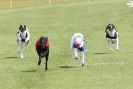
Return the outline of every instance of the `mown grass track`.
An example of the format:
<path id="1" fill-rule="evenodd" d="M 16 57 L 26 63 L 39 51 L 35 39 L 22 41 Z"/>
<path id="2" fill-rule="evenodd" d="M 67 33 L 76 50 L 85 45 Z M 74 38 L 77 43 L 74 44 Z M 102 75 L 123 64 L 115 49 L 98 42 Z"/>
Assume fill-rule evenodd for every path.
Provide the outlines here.
<path id="1" fill-rule="evenodd" d="M 62 3 L 56 1 L 56 3 L 52 5 L 42 5 L 42 3 L 35 6 L 36 2 L 32 1 L 31 5 L 26 3 L 21 3 L 11 9 L 6 7 L 0 10 L 0 49 L 1 47 L 0 54 L 0 89 L 90 89 L 132 89 L 133 85 L 132 84 L 133 79 L 132 76 L 133 69 L 132 61 L 133 63 L 132 31 L 133 25 L 132 27 L 133 18 L 132 9 L 126 6 L 126 0 L 113 0 L 109 1 L 99 0 L 90 1 L 89 3 L 85 1 L 77 3 L 73 0 L 65 5 L 66 0 Z M 86 68 L 82 69 L 80 60 L 75 60 L 69 57 L 69 52 L 70 38 L 74 32 L 83 32 L 87 46 L 86 55 Z M 50 46 L 49 71 L 44 71 L 44 59 L 42 62 L 41 67 L 37 66 L 37 57 L 34 44 L 40 35 L 47 35 L 49 38 Z M 104 33 L 105 28 L 108 23 L 114 23 L 120 35 L 120 50 L 118 53 L 112 52 L 108 53 L 104 53 L 105 49 L 104 42 L 105 44 Z M 31 35 L 31 40 L 28 48 L 25 52 L 24 59 L 20 59 L 17 50 L 17 45 L 16 41 L 15 34 L 20 24 L 24 24 L 28 25 Z M 37 2 L 44 2 L 43 0 Z"/>

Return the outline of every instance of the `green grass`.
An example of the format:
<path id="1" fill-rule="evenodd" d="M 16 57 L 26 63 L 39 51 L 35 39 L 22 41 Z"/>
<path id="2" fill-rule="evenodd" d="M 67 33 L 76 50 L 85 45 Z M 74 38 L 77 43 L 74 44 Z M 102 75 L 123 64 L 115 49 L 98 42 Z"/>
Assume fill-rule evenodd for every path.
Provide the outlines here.
<path id="1" fill-rule="evenodd" d="M 62 2 L 56 0 L 53 5 L 44 5 L 39 2 L 37 6 L 33 6 L 34 1 L 28 6 L 24 3 L 17 6 L 11 9 L 4 8 L 0 10 L 0 63 L 0 89 L 132 89 L 133 75 L 133 51 L 132 40 L 133 26 L 132 24 L 133 20 L 133 16 L 132 9 L 126 6 L 126 0 L 109 0 L 111 1 L 103 0 L 91 0 L 88 2 L 80 0 L 76 1 L 77 0 L 62 0 Z M 69 57 L 69 51 L 70 39 L 74 32 L 80 32 L 84 34 L 85 40 L 87 45 L 86 56 L 86 68 L 82 69 L 81 66 L 81 60 L 76 60 Z M 104 36 L 104 32 L 105 28 L 108 23 L 113 23 L 115 24 L 120 36 L 120 49 L 118 53 L 115 52 L 105 53 L 105 47 L 104 45 L 105 41 Z M 37 66 L 37 55 L 35 49 L 35 42 L 41 35 L 48 36 L 50 45 L 50 53 L 48 65 L 49 69 L 48 71 L 44 71 L 45 60 L 42 60 L 41 66 Z M 17 50 L 17 44 L 15 34 L 20 24 L 26 24 L 29 28 L 31 34 L 31 38 L 28 49 L 25 50 L 24 59 L 20 59 Z M 43 3 L 43 0 L 38 0 Z"/>

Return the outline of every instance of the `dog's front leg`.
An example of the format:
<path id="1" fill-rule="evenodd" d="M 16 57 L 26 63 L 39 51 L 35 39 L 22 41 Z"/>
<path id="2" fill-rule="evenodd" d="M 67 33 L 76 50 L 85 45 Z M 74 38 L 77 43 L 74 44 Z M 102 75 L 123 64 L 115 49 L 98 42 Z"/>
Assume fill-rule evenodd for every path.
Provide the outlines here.
<path id="1" fill-rule="evenodd" d="M 41 63 L 41 55 L 39 55 L 38 65 L 42 64 Z"/>
<path id="2" fill-rule="evenodd" d="M 85 53 L 83 52 L 81 52 L 81 57 L 82 63 L 82 67 L 84 67 L 85 61 Z"/>
<path id="3" fill-rule="evenodd" d="M 46 55 L 45 59 L 46 57 L 45 69 L 46 71 L 48 68 L 48 62 L 49 54 L 49 50 L 46 54 Z"/>
<path id="4" fill-rule="evenodd" d="M 78 49 L 76 48 L 73 49 L 74 53 L 74 58 L 77 59 L 78 59 Z"/>
<path id="5" fill-rule="evenodd" d="M 18 53 L 20 53 L 20 47 L 19 40 L 17 38 L 18 48 Z"/>
<path id="6" fill-rule="evenodd" d="M 19 50 L 21 58 L 23 59 L 23 44 L 20 40 L 19 42 Z"/>
<path id="7" fill-rule="evenodd" d="M 119 48 L 119 38 L 117 38 L 116 43 L 116 49 L 118 52 Z"/>
<path id="8" fill-rule="evenodd" d="M 110 51 L 114 51 L 113 50 L 111 47 L 111 39 L 107 38 L 107 47 Z"/>
<path id="9" fill-rule="evenodd" d="M 45 68 L 46 71 L 48 69 L 47 65 L 48 67 L 48 56 L 46 56 Z"/>

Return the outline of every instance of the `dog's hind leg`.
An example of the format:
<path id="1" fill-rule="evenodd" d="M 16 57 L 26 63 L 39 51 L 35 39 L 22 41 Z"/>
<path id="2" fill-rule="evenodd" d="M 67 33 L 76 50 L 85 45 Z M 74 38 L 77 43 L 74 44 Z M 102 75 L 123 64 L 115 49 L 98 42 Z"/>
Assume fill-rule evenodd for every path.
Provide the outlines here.
<path id="1" fill-rule="evenodd" d="M 25 48 L 28 48 L 29 39 L 25 44 Z"/>

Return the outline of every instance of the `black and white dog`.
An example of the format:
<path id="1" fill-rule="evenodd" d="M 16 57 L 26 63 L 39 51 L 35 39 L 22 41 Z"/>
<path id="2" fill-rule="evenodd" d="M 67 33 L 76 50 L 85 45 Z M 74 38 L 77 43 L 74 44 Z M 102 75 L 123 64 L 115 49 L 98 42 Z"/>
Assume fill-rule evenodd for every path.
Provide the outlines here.
<path id="1" fill-rule="evenodd" d="M 118 33 L 114 25 L 112 24 L 108 24 L 105 31 L 106 33 L 106 39 L 107 45 L 106 43 L 107 48 L 111 51 L 113 51 L 113 47 L 112 49 L 113 44 L 115 44 L 115 48 L 117 52 L 119 49 L 119 38 Z"/>
<path id="2" fill-rule="evenodd" d="M 48 66 L 47 68 L 48 64 L 47 61 L 48 63 L 49 52 L 49 48 L 48 37 L 45 37 L 41 36 L 36 42 L 36 51 L 39 57 L 38 64 L 39 66 L 41 64 L 41 60 L 44 56 L 46 60 L 45 65 L 45 70 L 49 69 L 48 68 Z"/>
<path id="3" fill-rule="evenodd" d="M 21 25 L 20 24 L 19 29 L 16 34 L 16 38 L 18 43 L 18 50 L 21 56 L 22 59 L 23 57 L 23 52 L 24 50 L 27 46 L 29 42 L 30 38 L 30 34 L 27 26 L 25 25 Z"/>

